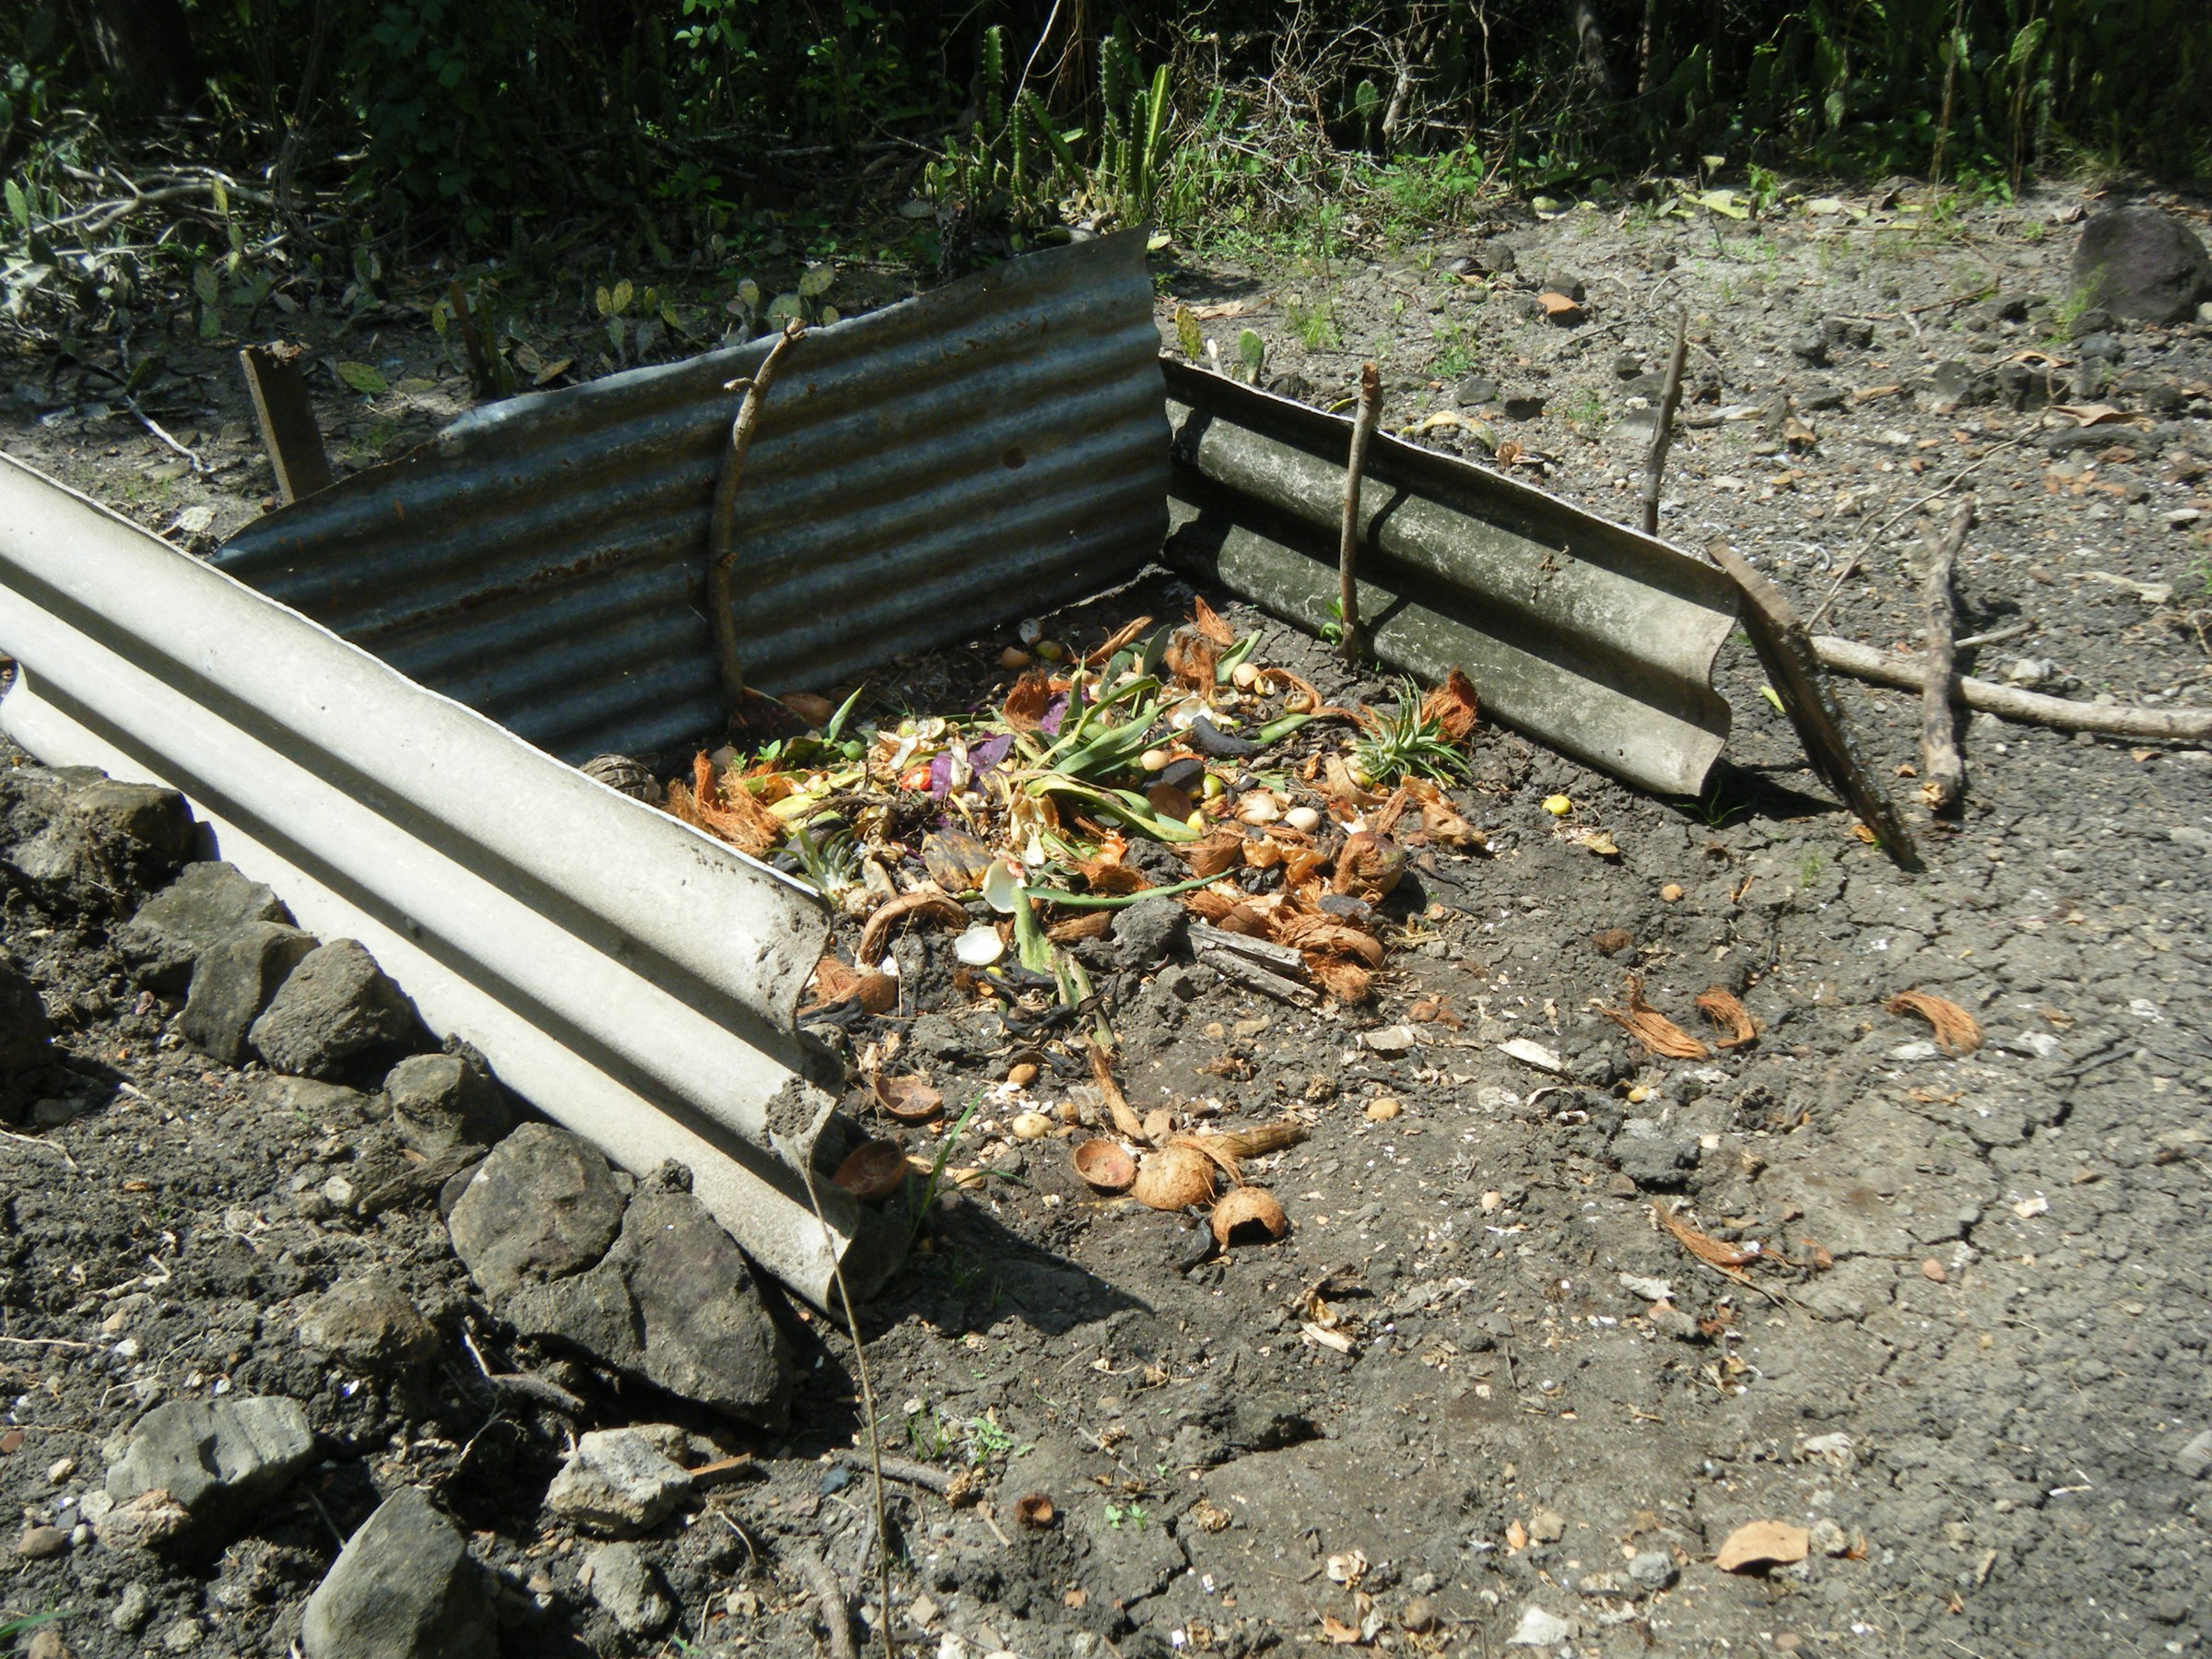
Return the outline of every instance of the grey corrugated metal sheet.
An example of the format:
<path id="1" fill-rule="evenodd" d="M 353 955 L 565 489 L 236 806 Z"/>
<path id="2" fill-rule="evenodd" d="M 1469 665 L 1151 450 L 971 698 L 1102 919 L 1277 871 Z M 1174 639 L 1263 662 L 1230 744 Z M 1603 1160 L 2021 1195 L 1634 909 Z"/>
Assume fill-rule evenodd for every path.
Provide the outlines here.
<path id="1" fill-rule="evenodd" d="M 1112 584 L 1157 554 L 1166 529 L 1167 435 L 1143 235 L 1135 231 L 1030 256 L 912 301 L 807 335 L 782 367 L 748 460 L 737 504 L 735 608 L 747 679 L 772 690 L 821 688 L 899 653 L 971 637 L 982 627 Z M 520 397 L 471 413 L 401 462 L 365 472 L 250 525 L 217 556 L 221 567 L 551 752 L 574 759 L 606 749 L 661 749 L 715 727 L 724 716 L 701 595 L 711 498 L 736 399 L 724 384 L 752 371 L 769 347 L 763 341 L 556 393 Z"/>
<path id="2" fill-rule="evenodd" d="M 1729 708 L 1710 684 L 1713 660 L 1737 618 L 1736 592 L 1723 575 L 1664 543 L 1588 514 L 1544 490 L 1378 432 L 1368 453 L 1362 499 L 1361 620 L 1381 660 L 1435 680 L 1459 666 L 1476 686 L 1485 713 L 1651 791 L 1699 794 L 1728 732 Z M 1343 485 L 1350 422 L 1170 360 L 1164 364 L 1176 459 L 1171 559 L 1311 629 L 1325 625 L 1337 594 Z"/>

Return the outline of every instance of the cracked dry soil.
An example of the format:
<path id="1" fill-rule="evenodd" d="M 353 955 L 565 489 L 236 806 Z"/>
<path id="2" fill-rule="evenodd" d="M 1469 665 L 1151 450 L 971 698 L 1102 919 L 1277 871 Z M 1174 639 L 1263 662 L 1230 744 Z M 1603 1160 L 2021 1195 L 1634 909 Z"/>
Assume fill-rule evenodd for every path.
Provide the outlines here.
<path id="1" fill-rule="evenodd" d="M 1131 1100 L 1216 1101 L 1230 1124 L 1299 1114 L 1312 1138 L 1250 1167 L 1290 1213 L 1288 1238 L 1199 1262 L 1182 1219 L 1096 1200 L 1067 1171 L 1065 1142 L 998 1139 L 1009 1035 L 948 991 L 948 938 L 909 934 L 896 949 L 935 1004 L 897 1029 L 948 1100 L 986 1096 L 960 1151 L 992 1173 L 938 1200 L 913 1260 L 861 1314 L 891 1449 L 980 1473 L 981 1509 L 894 1484 L 900 1637 L 938 1654 L 1255 1653 L 1338 1643 L 1406 1653 L 1885 1654 L 2187 1653 L 2212 1635 L 2212 1484 L 2190 1442 L 2212 1426 L 2205 990 L 2212 781 L 2203 751 L 1969 723 L 1967 812 L 1951 832 L 1909 806 L 1929 868 L 1906 876 L 1861 841 L 1809 771 L 1740 640 L 1719 675 L 1737 716 L 1728 771 L 1705 803 L 1658 802 L 1492 728 L 1456 801 L 1492 838 L 1487 858 L 1437 857 L 1394 915 L 1375 1003 L 1312 1016 L 1256 1000 L 1181 958 L 1112 983 Z M 614 1388 L 562 1358 L 500 1350 L 589 1392 L 588 1423 L 488 1395 L 460 1343 L 464 1325 L 497 1337 L 429 1207 L 354 1216 L 313 1200 L 360 1149 L 376 1101 L 206 1064 L 172 1041 L 174 1007 L 126 985 L 97 902 L 45 906 L 18 890 L 6 907 L 6 947 L 43 991 L 63 1058 L 41 1084 L 66 1121 L 0 1142 L 0 1489 L 29 1527 L 58 1529 L 103 1473 L 102 1443 L 157 1400 L 232 1390 L 299 1398 L 318 1435 L 319 1463 L 211 1559 L 164 1562 L 88 1543 L 33 1558 L 5 1543 L 6 1614 L 71 1610 L 56 1626 L 73 1653 L 284 1653 L 339 1536 L 400 1483 L 429 1485 L 499 1577 L 504 1653 L 807 1653 L 823 1641 L 790 1552 L 811 1544 L 852 1583 L 873 1526 L 842 1333 L 793 1319 L 810 1376 L 787 1430 L 718 1433 L 760 1458 L 761 1479 L 713 1489 L 642 1544 L 682 1612 L 672 1630 L 626 1635 L 579 1581 L 583 1547 L 538 1507 L 572 1428 L 701 1418 Z M 1541 388 L 1544 411 L 1495 428 L 1553 457 L 1547 487 L 1625 518 L 1641 453 L 1632 401 L 1682 297 L 1708 347 L 1694 358 L 1690 412 L 1789 398 L 1818 441 L 1792 447 L 1770 415 L 1689 428 L 1676 451 L 1663 529 L 1686 546 L 1724 534 L 1808 605 L 1855 551 L 1833 627 L 1882 643 L 1915 638 L 1913 503 L 1970 461 L 1983 513 L 1960 568 L 1962 630 L 2023 617 L 2036 632 L 1975 666 L 2085 694 L 2204 701 L 2206 656 L 2185 612 L 2200 547 L 2187 512 L 2212 452 L 2212 329 L 2114 327 L 2098 349 L 2041 332 L 2072 246 L 2047 198 L 1935 235 L 1888 208 L 1745 228 L 1516 215 L 1491 227 L 1533 271 L 1584 277 L 1595 340 L 1515 311 L 1516 278 L 1477 300 L 1445 264 L 1465 239 L 1316 274 L 1184 269 L 1171 284 L 1194 304 L 1248 302 L 1276 361 L 1323 399 L 1371 354 L 1391 375 L 1393 422 L 1458 403 L 1465 329 L 1499 394 Z M 399 1284 L 441 1332 L 436 1359 L 393 1375 L 352 1376 L 301 1351 L 293 1335 L 306 1298 L 368 1265 Z M 1948 395 L 2029 347 L 2110 367 L 2098 392 L 2154 419 L 2096 449 L 2053 447 L 2041 408 Z M 1708 985 L 1734 990 L 1763 1027 L 1756 1043 L 1691 1062 L 1653 1059 L 1604 1017 L 1630 972 L 1684 1027 Z M 71 418 L 24 433 L 22 453 L 93 487 L 159 458 L 132 429 Z M 1838 692 L 1878 768 L 1916 758 L 1915 699 L 1842 682 Z M 1264 660 L 1310 667 L 1325 693 L 1382 694 L 1332 672 L 1313 643 L 1212 594 Z M 1768 1519 L 1807 1529 L 1806 1559 L 1763 1572 L 1720 1571 L 1713 1557 L 1739 1525 Z M 1988 1041 L 1953 1056 L 1883 1004 L 1915 986 L 1964 1005 Z M 1745 1284 L 1696 1262 L 1653 1216 L 1675 1204 L 1709 1235 L 1763 1245 Z M 1004 637 L 909 667 L 915 684 L 988 685 Z M 1566 840 L 1541 803 L 1558 794 L 1619 846 L 1610 860 Z M 1292 324 L 1326 283 L 1339 339 L 1309 351 Z M 1566 1077 L 1535 1073 L 1495 1046 L 1518 1035 L 1561 1055 Z M 1988 279 L 2021 314 L 1941 303 Z M 1115 604 L 1180 615 L 1168 577 Z M 1029 1099 L 1068 1100 L 1084 1077 L 1046 1069 Z M 1055 1524 L 1020 1527 L 1018 1499 L 1050 1495 Z M 2161 606 L 2093 571 L 2177 591 Z"/>

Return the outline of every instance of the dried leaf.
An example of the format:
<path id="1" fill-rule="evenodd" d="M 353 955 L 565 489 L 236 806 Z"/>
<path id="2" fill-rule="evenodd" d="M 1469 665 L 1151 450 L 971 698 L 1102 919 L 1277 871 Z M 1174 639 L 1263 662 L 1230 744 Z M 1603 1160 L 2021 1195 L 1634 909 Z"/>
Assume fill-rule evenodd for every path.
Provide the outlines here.
<path id="1" fill-rule="evenodd" d="M 1443 683 L 1430 690 L 1423 700 L 1419 712 L 1421 721 L 1437 723 L 1446 738 L 1455 744 L 1464 743 L 1478 723 L 1478 704 L 1475 689 L 1459 668 L 1453 666 Z"/>
<path id="2" fill-rule="evenodd" d="M 1052 700 L 1053 693 L 1050 673 L 1033 669 L 1020 677 L 1002 704 L 1001 713 L 1009 727 L 1021 733 L 1035 733 L 1041 729 L 1042 719 Z"/>
<path id="3" fill-rule="evenodd" d="M 1738 1246 L 1715 1239 L 1690 1227 L 1659 1205 L 1653 1205 L 1653 1214 L 1677 1240 L 1698 1259 L 1739 1279 L 1743 1278 L 1742 1267 L 1759 1259 L 1762 1253 L 1757 1245 Z"/>
<path id="4" fill-rule="evenodd" d="M 1383 946 L 1372 935 L 1343 920 L 1324 914 L 1293 912 L 1278 914 L 1270 935 L 1277 942 L 1307 951 L 1317 951 L 1361 959 L 1369 967 L 1380 969 L 1384 963 Z"/>
<path id="5" fill-rule="evenodd" d="M 1193 624 L 1205 638 L 1220 647 L 1227 648 L 1236 643 L 1236 635 L 1228 623 L 1218 617 L 1201 595 L 1194 595 Z"/>
<path id="6" fill-rule="evenodd" d="M 1686 1032 L 1643 1001 L 1641 977 L 1630 974 L 1627 982 L 1629 1006 L 1625 1009 L 1599 1007 L 1600 1014 L 1620 1025 L 1651 1053 L 1664 1057 L 1682 1059 L 1709 1057 L 1712 1052 L 1704 1042 Z"/>
<path id="7" fill-rule="evenodd" d="M 1718 1041 L 1717 1047 L 1727 1050 L 1754 1041 L 1759 1034 L 1759 1025 L 1738 998 L 1722 986 L 1715 985 L 1698 994 L 1693 1001 L 1712 1023 L 1730 1033 Z"/>
<path id="8" fill-rule="evenodd" d="M 1808 1529 L 1778 1521 L 1758 1521 L 1737 1528 L 1723 1545 L 1713 1562 L 1720 1571 L 1736 1572 L 1760 1568 L 1793 1564 L 1806 1559 L 1810 1546 Z"/>
<path id="9" fill-rule="evenodd" d="M 905 919 L 924 916 L 955 926 L 963 926 L 969 920 L 964 910 L 947 895 L 931 886 L 892 898 L 882 905 L 868 918 L 855 954 L 864 964 L 880 960 L 884 945 L 894 926 Z"/>
<path id="10" fill-rule="evenodd" d="M 948 828 L 925 837 L 923 845 L 923 860 L 932 880 L 946 893 L 970 892 L 979 888 L 994 854 L 984 842 L 965 831 Z"/>
<path id="11" fill-rule="evenodd" d="M 878 1075 L 874 1083 L 874 1092 L 878 1105 L 889 1115 L 900 1122 L 912 1124 L 925 1122 L 943 1113 L 943 1094 L 921 1076 L 886 1077 Z"/>
<path id="12" fill-rule="evenodd" d="M 1932 1026 L 1936 1041 L 1946 1052 L 1956 1054 L 1974 1052 L 1983 1045 L 1983 1034 L 1979 1023 L 1968 1011 L 1954 1002 L 1915 989 L 1894 995 L 1886 1005 L 1887 1011 L 1899 1015 L 1913 1014 L 1921 1017 Z"/>
<path id="13" fill-rule="evenodd" d="M 1084 659 L 1087 665 L 1095 666 L 1105 665 L 1117 653 L 1146 632 L 1152 625 L 1153 618 L 1147 615 L 1135 618 L 1115 630 L 1100 645 Z"/>
<path id="14" fill-rule="evenodd" d="M 814 1001 L 797 1011 L 802 1015 L 811 1013 L 849 1001 L 857 1001 L 865 1011 L 873 1014 L 885 1014 L 898 1007 L 900 988 L 898 979 L 886 973 L 858 971 L 833 957 L 826 956 L 818 961 L 813 980 Z"/>
<path id="15" fill-rule="evenodd" d="M 1323 1615 L 1321 1628 L 1324 1641 L 1335 1645 L 1360 1645 L 1363 1640 L 1358 1629 L 1345 1623 L 1332 1615 Z"/>
<path id="16" fill-rule="evenodd" d="M 1424 830 L 1431 838 L 1459 852 L 1488 847 L 1487 834 L 1461 815 L 1436 783 L 1427 779 L 1412 778 L 1403 783 L 1400 789 L 1418 804 Z"/>

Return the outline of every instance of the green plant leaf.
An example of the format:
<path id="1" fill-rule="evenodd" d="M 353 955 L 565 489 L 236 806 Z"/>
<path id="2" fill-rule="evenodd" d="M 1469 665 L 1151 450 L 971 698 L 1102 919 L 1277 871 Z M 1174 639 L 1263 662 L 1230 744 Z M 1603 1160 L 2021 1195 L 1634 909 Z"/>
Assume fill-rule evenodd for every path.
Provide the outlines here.
<path id="1" fill-rule="evenodd" d="M 365 395 L 380 394 L 389 390 L 389 382 L 381 372 L 370 365 L 352 361 L 341 361 L 335 367 L 335 374 L 348 388 Z"/>
<path id="2" fill-rule="evenodd" d="M 797 293 L 802 300 L 817 299 L 832 286 L 835 276 L 834 271 L 828 265 L 817 265 L 803 272 L 797 282 Z"/>
<path id="3" fill-rule="evenodd" d="M 202 265 L 194 268 L 192 277 L 192 284 L 194 294 L 204 305 L 214 306 L 219 302 L 219 286 L 217 274 L 211 265 Z"/>
<path id="4" fill-rule="evenodd" d="M 29 225 L 31 217 L 29 204 L 21 188 L 13 179 L 6 182 L 5 192 L 8 211 L 19 225 L 27 229 Z"/>
<path id="5" fill-rule="evenodd" d="M 612 314 L 618 316 L 626 312 L 633 297 L 634 289 L 630 281 L 625 278 L 618 281 L 612 290 L 610 307 Z"/>

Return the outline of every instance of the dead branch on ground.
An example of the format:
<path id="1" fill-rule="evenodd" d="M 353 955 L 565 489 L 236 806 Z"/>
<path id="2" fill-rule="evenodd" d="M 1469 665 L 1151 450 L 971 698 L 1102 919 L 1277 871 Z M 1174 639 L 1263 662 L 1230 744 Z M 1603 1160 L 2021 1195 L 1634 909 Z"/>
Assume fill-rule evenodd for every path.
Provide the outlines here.
<path id="1" fill-rule="evenodd" d="M 1963 762 L 1956 739 L 1952 704 L 1955 669 L 1953 574 L 1957 558 L 1974 519 L 1975 506 L 1971 498 L 1955 508 L 1946 533 L 1932 542 L 1923 594 L 1926 632 L 1925 681 L 1923 688 L 1922 794 L 1931 810 L 1945 814 L 1957 809 L 1964 792 Z"/>
<path id="2" fill-rule="evenodd" d="M 2212 738 L 2212 710 L 2188 709 L 2162 710 L 2135 706 L 2089 703 L 2028 691 L 1971 677 L 1958 678 L 1953 695 L 1966 706 L 2019 723 L 2106 735 L 2201 743 Z M 1867 680 L 1910 690 L 1922 690 L 1926 679 L 1924 664 L 1871 646 L 1829 635 L 1815 635 L 1812 643 L 1823 665 Z"/>
<path id="3" fill-rule="evenodd" d="M 1657 535 L 1662 479 L 1671 442 L 1675 419 L 1679 404 L 1687 348 L 1687 309 L 1677 311 L 1677 323 L 1662 395 L 1647 458 L 1642 494 L 1641 529 L 1646 535 Z"/>
<path id="4" fill-rule="evenodd" d="M 1381 409 L 1381 382 L 1376 364 L 1369 362 L 1362 365 L 1357 414 L 1353 425 L 1346 478 L 1340 550 L 1340 647 L 1347 664 L 1358 661 L 1359 624 L 1357 591 L 1357 571 L 1359 537 L 1359 512 L 1366 455 Z"/>
<path id="5" fill-rule="evenodd" d="M 717 486 L 711 523 L 706 595 L 718 673 L 724 699 L 733 714 L 743 705 L 747 691 L 733 609 L 733 528 L 735 501 L 744 465 L 759 420 L 762 406 L 783 354 L 804 335 L 805 325 L 793 317 L 748 382 L 732 382 L 730 390 L 742 383 L 746 391 L 732 426 L 728 449 Z"/>

